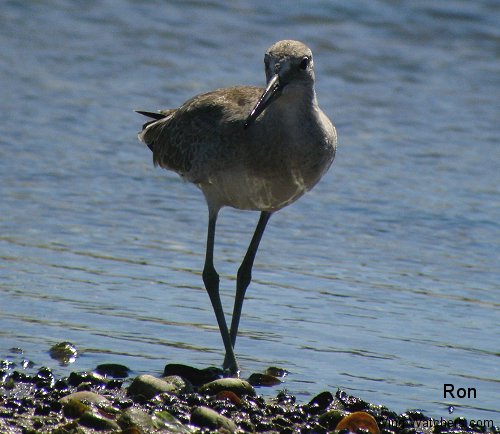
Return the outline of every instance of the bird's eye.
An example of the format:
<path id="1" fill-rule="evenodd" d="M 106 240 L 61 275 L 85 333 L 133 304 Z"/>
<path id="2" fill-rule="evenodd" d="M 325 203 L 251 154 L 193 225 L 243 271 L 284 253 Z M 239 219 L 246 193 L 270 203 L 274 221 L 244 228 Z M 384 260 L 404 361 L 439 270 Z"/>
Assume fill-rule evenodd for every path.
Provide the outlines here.
<path id="1" fill-rule="evenodd" d="M 299 66 L 301 70 L 306 70 L 309 64 L 310 60 L 308 57 L 304 57 L 301 61 Z"/>

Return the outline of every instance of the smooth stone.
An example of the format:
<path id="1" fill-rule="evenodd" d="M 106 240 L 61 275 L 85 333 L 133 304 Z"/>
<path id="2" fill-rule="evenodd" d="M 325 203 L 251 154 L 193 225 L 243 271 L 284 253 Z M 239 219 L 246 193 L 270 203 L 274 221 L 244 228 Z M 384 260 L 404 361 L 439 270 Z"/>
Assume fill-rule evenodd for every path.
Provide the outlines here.
<path id="1" fill-rule="evenodd" d="M 195 425 L 202 428 L 207 428 L 213 430 L 226 430 L 232 433 L 237 430 L 237 426 L 233 421 L 226 417 L 221 415 L 214 410 L 207 407 L 196 407 L 192 412 L 190 420 L 191 424 Z"/>
<path id="2" fill-rule="evenodd" d="M 338 431 L 346 429 L 350 431 L 355 433 L 361 430 L 369 431 L 372 434 L 380 434 L 380 430 L 378 426 L 374 417 L 367 413 L 362 411 L 358 411 L 350 414 L 344 417 L 336 426 L 335 430 Z"/>
<path id="3" fill-rule="evenodd" d="M 105 377 L 97 373 L 93 372 L 72 372 L 68 378 L 68 383 L 73 386 L 77 387 L 83 383 L 88 383 L 92 385 L 99 386 L 105 386 L 108 381 Z"/>
<path id="4" fill-rule="evenodd" d="M 255 390 L 249 382 L 241 379 L 235 378 L 223 378 L 221 379 L 215 380 L 203 385 L 199 389 L 200 394 L 216 395 L 218 393 L 222 391 L 230 391 L 234 393 L 240 397 L 247 395 L 256 396 Z"/>
<path id="5" fill-rule="evenodd" d="M 335 395 L 336 397 L 343 405 L 348 411 L 353 412 L 366 410 L 370 406 L 367 402 L 357 397 L 349 395 L 344 390 L 338 389 Z"/>
<path id="6" fill-rule="evenodd" d="M 326 391 L 317 395 L 308 403 L 309 411 L 314 414 L 325 412 L 329 406 L 333 402 L 334 398 L 330 392 Z"/>
<path id="7" fill-rule="evenodd" d="M 141 409 L 132 407 L 124 411 L 118 420 L 118 423 L 122 429 L 137 427 L 140 431 L 148 432 L 152 428 L 154 428 L 153 417 L 146 412 Z"/>
<path id="8" fill-rule="evenodd" d="M 268 374 L 254 373 L 248 378 L 248 382 L 253 386 L 265 386 L 269 387 L 278 385 L 282 383 L 282 381 L 278 378 Z"/>
<path id="9" fill-rule="evenodd" d="M 182 392 L 182 388 L 180 388 L 178 382 L 175 380 L 171 382 L 146 374 L 140 375 L 133 380 L 127 391 L 128 396 L 136 396 L 141 395 L 148 399 L 150 399 L 159 394 L 166 393 L 178 394 Z"/>
<path id="10" fill-rule="evenodd" d="M 96 393 L 88 391 L 79 391 L 62 397 L 59 401 L 63 407 L 63 412 L 66 417 L 73 418 L 78 418 L 91 409 L 91 405 L 110 405 L 109 400 L 102 396 Z"/>
<path id="11" fill-rule="evenodd" d="M 90 410 L 91 406 L 80 401 L 75 399 L 76 400 L 71 400 L 62 405 L 63 413 L 65 417 L 73 419 L 79 418 L 82 414 L 89 410 Z"/>
<path id="12" fill-rule="evenodd" d="M 167 376 L 160 378 L 163 380 L 177 387 L 179 391 L 178 393 L 193 393 L 194 391 L 192 384 L 183 378 L 177 375 L 169 375 L 171 376 Z"/>
<path id="13" fill-rule="evenodd" d="M 191 434 L 193 430 L 183 424 L 176 418 L 167 411 L 163 410 L 164 411 L 158 411 L 153 414 L 153 422 L 155 427 L 163 432 L 185 434 Z"/>
<path id="14" fill-rule="evenodd" d="M 319 418 L 318 423 L 324 427 L 329 430 L 334 430 L 337 425 L 348 413 L 341 410 L 336 409 L 332 409 L 322 414 Z"/>
<path id="15" fill-rule="evenodd" d="M 113 420 L 104 417 L 91 411 L 87 411 L 82 414 L 79 420 L 79 424 L 86 427 L 94 429 L 98 431 L 105 430 L 112 430 L 115 432 L 121 429 L 119 424 Z"/>
<path id="16" fill-rule="evenodd" d="M 82 382 L 84 383 L 80 383 L 77 387 L 77 391 L 91 391 L 92 387 L 92 383 L 90 382 Z"/>
<path id="17" fill-rule="evenodd" d="M 50 357 L 58 361 L 64 365 L 69 364 L 75 361 L 78 355 L 78 351 L 75 345 L 70 342 L 62 342 L 52 346 L 49 351 Z"/>
<path id="18" fill-rule="evenodd" d="M 188 381 L 195 386 L 200 386 L 211 381 L 221 378 L 223 375 L 223 371 L 219 368 L 213 367 L 209 367 L 204 369 L 200 369 L 192 367 L 187 365 L 179 364 L 167 364 L 164 369 L 163 376 L 170 376 L 174 375 L 179 376 Z"/>
<path id="19" fill-rule="evenodd" d="M 284 377 L 288 375 L 289 373 L 288 371 L 282 368 L 271 366 L 264 371 L 264 374 L 273 376 L 274 377 Z"/>
<path id="20" fill-rule="evenodd" d="M 241 406 L 241 401 L 240 397 L 233 392 L 226 390 L 219 392 L 216 395 L 216 399 L 223 400 L 225 400 L 237 406 Z"/>
<path id="21" fill-rule="evenodd" d="M 91 391 L 78 391 L 60 398 L 59 401 L 60 403 L 65 404 L 73 400 L 85 403 L 96 404 L 110 404 L 109 400 L 103 396 Z"/>
<path id="22" fill-rule="evenodd" d="M 166 411 L 157 411 L 152 415 L 138 408 L 129 408 L 123 412 L 118 421 L 123 430 L 131 430 L 135 428 L 141 433 L 158 432 L 159 429 L 162 432 L 186 434 L 193 432 L 189 428 L 184 425 L 176 418 Z"/>
<path id="23" fill-rule="evenodd" d="M 124 365 L 111 363 L 104 363 L 106 364 L 101 364 L 96 367 L 94 371 L 101 375 L 108 376 L 114 378 L 127 378 L 129 375 L 130 369 Z"/>

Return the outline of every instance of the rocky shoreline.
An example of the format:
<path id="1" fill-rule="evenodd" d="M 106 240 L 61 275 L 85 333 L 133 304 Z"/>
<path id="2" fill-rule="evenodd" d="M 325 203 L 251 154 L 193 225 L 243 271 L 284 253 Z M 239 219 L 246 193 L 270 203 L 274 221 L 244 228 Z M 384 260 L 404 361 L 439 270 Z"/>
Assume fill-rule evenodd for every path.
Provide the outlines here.
<path id="1" fill-rule="evenodd" d="M 11 361 L 0 361 L 0 434 L 22 433 L 85 434 L 106 432 L 123 434 L 236 432 L 303 433 L 355 432 L 377 434 L 466 432 L 471 433 L 500 433 L 499 427 L 471 427 L 463 417 L 446 421 L 434 421 L 417 410 L 399 414 L 383 406 L 368 403 L 341 390 L 321 393 L 306 403 L 298 403 L 294 396 L 285 391 L 280 391 L 275 398 L 266 400 L 257 394 L 258 386 L 279 384 L 284 371 L 273 368 L 262 374 L 253 374 L 248 380 L 223 378 L 218 368 L 198 369 L 183 365 L 167 365 L 163 376 L 159 378 L 149 375 L 141 375 L 133 379 L 127 379 L 129 371 L 125 366 L 112 364 L 100 365 L 92 372 L 72 373 L 67 377 L 57 379 L 49 368 L 42 368 L 32 375 L 17 369 Z"/>

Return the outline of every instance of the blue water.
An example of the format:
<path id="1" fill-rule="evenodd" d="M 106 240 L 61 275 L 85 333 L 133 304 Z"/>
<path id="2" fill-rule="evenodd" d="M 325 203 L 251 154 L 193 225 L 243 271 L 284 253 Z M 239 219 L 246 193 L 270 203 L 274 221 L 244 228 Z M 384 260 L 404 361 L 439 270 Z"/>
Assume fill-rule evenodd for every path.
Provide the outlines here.
<path id="1" fill-rule="evenodd" d="M 244 375 L 276 364 L 291 372 L 282 386 L 305 402 L 320 391 L 342 388 L 364 399 L 401 411 L 417 407 L 434 417 L 449 417 L 448 406 L 455 405 L 453 416 L 499 420 L 500 249 L 500 52 L 499 3 L 495 0 L 437 2 L 433 1 L 286 2 L 170 2 L 129 0 L 121 2 L 5 1 L 0 12 L 0 358 L 33 360 L 35 368 L 46 364 L 62 374 L 108 362 L 124 363 L 136 373 L 160 373 L 168 361 L 203 367 L 222 363 L 222 344 L 202 281 L 207 213 L 201 192 L 172 174 L 153 167 L 150 152 L 135 139 L 143 120 L 131 110 L 175 107 L 195 94 L 223 86 L 264 83 L 263 52 L 277 40 L 291 38 L 305 41 L 314 51 L 319 103 L 337 125 L 340 142 L 336 161 L 321 183 L 301 200 L 273 216 L 262 242 L 246 301 L 236 350 Z M 221 275 L 223 302 L 229 312 L 235 288 L 234 277 L 257 220 L 257 214 L 226 209 L 221 213 L 216 242 L 216 266 Z M 62 368 L 47 354 L 51 344 L 70 340 L 83 352 L 74 364 Z M 477 388 L 477 399 L 443 399 L 444 383 Z M 11 348 L 23 348 L 23 356 L 15 355 Z M 259 392 L 275 396 L 277 388 Z"/>

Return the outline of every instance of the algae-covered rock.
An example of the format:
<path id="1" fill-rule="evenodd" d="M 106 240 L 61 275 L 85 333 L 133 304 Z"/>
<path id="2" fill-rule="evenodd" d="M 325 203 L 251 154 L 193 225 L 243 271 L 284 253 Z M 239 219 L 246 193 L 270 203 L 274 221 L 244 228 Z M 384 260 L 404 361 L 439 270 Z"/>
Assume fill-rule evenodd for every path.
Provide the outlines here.
<path id="1" fill-rule="evenodd" d="M 81 416 L 79 420 L 79 425 L 94 429 L 98 431 L 116 431 L 121 429 L 117 422 L 113 420 L 91 411 L 85 411 Z"/>
<path id="2" fill-rule="evenodd" d="M 54 359 L 58 361 L 63 365 L 67 365 L 74 362 L 78 355 L 78 351 L 75 345 L 70 342 L 62 342 L 52 346 L 49 351 L 49 355 Z"/>
<path id="3" fill-rule="evenodd" d="M 190 421 L 192 424 L 202 428 L 207 428 L 211 430 L 224 430 L 228 431 L 232 433 L 236 431 L 237 427 L 235 423 L 231 420 L 226 417 L 207 407 L 196 407 L 192 412 Z"/>
<path id="4" fill-rule="evenodd" d="M 175 375 L 169 375 L 171 376 L 167 376 L 160 378 L 163 380 L 175 386 L 178 391 L 174 393 L 176 394 L 181 393 L 192 393 L 194 390 L 191 384 L 186 380 L 179 376 Z"/>
<path id="5" fill-rule="evenodd" d="M 163 432 L 185 434 L 193 432 L 176 418 L 166 411 L 157 411 L 152 415 L 138 408 L 129 408 L 123 412 L 118 421 L 123 430 L 128 430 L 132 431 L 134 429 L 143 434 L 153 432 Z"/>
<path id="6" fill-rule="evenodd" d="M 348 413 L 344 411 L 336 409 L 334 409 L 326 412 L 321 415 L 318 420 L 319 424 L 328 429 L 333 431 L 341 419 L 345 417 Z"/>
<path id="7" fill-rule="evenodd" d="M 78 387 L 84 384 L 90 386 L 106 386 L 108 383 L 108 379 L 101 375 L 95 372 L 72 372 L 68 378 L 68 385 Z"/>
<path id="8" fill-rule="evenodd" d="M 230 391 L 234 393 L 240 397 L 248 395 L 255 396 L 256 394 L 255 390 L 251 384 L 247 381 L 241 379 L 235 378 L 224 378 L 212 381 L 204 385 L 199 388 L 199 394 L 215 395 L 222 391 Z"/>
<path id="9" fill-rule="evenodd" d="M 193 430 L 183 424 L 176 418 L 167 411 L 164 410 L 155 412 L 153 416 L 153 423 L 155 427 L 161 430 L 163 432 L 185 434 L 191 433 Z"/>
<path id="10" fill-rule="evenodd" d="M 203 369 L 194 368 L 194 367 L 182 364 L 166 364 L 164 371 L 163 376 L 170 376 L 174 375 L 179 376 L 188 381 L 193 385 L 198 387 L 204 384 L 222 377 L 224 372 L 219 368 L 214 367 L 210 367 Z"/>
<path id="11" fill-rule="evenodd" d="M 248 378 L 248 382 L 253 386 L 265 386 L 269 387 L 281 384 L 282 381 L 278 378 L 268 374 L 254 373 Z"/>
<path id="12" fill-rule="evenodd" d="M 63 406 L 63 411 L 65 416 L 71 418 L 77 418 L 82 416 L 86 412 L 90 410 L 92 404 L 97 405 L 109 405 L 110 403 L 106 398 L 96 393 L 87 391 L 79 391 L 62 397 L 59 401 Z"/>
<path id="13" fill-rule="evenodd" d="M 169 380 L 157 378 L 151 375 L 145 374 L 144 375 L 140 375 L 134 379 L 132 383 L 129 387 L 127 393 L 130 396 L 135 396 L 142 395 L 148 400 L 161 393 L 166 393 L 179 394 L 183 389 L 179 382 L 175 379 L 171 381 Z"/>
<path id="14" fill-rule="evenodd" d="M 94 392 L 86 391 L 78 391 L 63 397 L 58 401 L 64 404 L 72 400 L 74 400 L 86 403 L 97 404 L 110 404 L 109 400 L 105 397 Z"/>
<path id="15" fill-rule="evenodd" d="M 146 432 L 154 428 L 153 417 L 145 411 L 138 408 L 133 408 L 133 407 L 124 411 L 118 420 L 118 424 L 124 429 L 131 428 L 135 427 L 142 431 Z"/>

